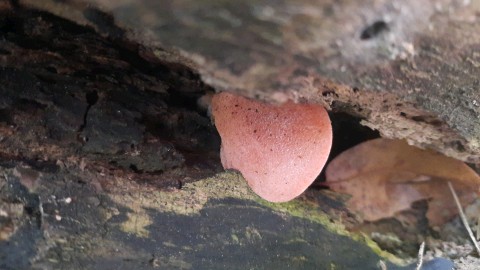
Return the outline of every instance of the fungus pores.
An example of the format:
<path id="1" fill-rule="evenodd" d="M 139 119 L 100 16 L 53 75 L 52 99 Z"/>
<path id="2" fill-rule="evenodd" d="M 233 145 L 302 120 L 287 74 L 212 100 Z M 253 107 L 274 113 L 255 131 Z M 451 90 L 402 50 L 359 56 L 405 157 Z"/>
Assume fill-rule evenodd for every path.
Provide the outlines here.
<path id="1" fill-rule="evenodd" d="M 221 153 L 220 152 L 222 164 L 225 169 L 236 169 L 241 173 L 255 193 L 266 200 L 273 202 L 282 202 L 291 200 L 301 194 L 316 178 L 326 163 L 332 143 L 332 128 L 327 112 L 322 106 L 311 104 L 297 104 L 290 102 L 279 105 L 268 104 L 238 96 L 230 93 L 223 92 L 213 96 L 211 107 L 215 124 L 222 140 Z"/>

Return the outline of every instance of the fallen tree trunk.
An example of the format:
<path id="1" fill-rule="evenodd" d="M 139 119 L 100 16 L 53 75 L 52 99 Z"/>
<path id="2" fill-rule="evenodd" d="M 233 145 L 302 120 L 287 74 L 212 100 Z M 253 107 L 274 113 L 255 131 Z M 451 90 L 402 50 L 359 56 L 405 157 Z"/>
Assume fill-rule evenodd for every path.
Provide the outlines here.
<path id="1" fill-rule="evenodd" d="M 267 0 L 249 1 L 171 1 L 167 2 L 90 0 L 113 14 L 117 23 L 131 29 L 130 36 L 140 40 L 143 34 L 144 43 L 178 52 L 187 59 L 181 61 L 199 72 L 203 80 L 217 89 L 237 92 L 252 97 L 276 102 L 291 99 L 324 104 L 334 112 L 345 112 L 360 118 L 363 125 L 379 130 L 383 137 L 407 139 L 411 144 L 440 151 L 447 155 L 475 164 L 480 163 L 480 63 L 479 4 L 475 1 L 446 0 L 438 1 L 340 1 L 288 1 L 272 2 Z M 60 5 L 55 1 L 26 1 L 22 1 L 83 23 L 91 24 L 104 31 L 113 34 L 104 26 L 105 20 L 93 14 L 81 1 L 66 1 L 71 4 Z M 157 55 L 164 56 L 166 51 L 158 50 Z"/>
<path id="2" fill-rule="evenodd" d="M 49 13 L 23 7 L 3 1 L 0 8 L 0 269 L 202 269 L 289 268 L 315 269 L 332 267 L 348 269 L 360 264 L 372 269 L 381 260 L 395 260 L 365 237 L 348 233 L 340 223 L 331 221 L 332 217 L 349 213 L 338 203 L 319 205 L 319 199 L 338 201 L 334 195 L 316 190 L 308 192 L 316 195 L 280 205 L 267 203 L 253 194 L 238 174 L 220 173 L 219 138 L 205 111 L 196 106 L 197 98 L 210 90 L 188 66 L 155 57 L 140 45 L 125 39 L 118 28 L 116 36 L 103 37 L 91 28 L 78 25 Z"/>
<path id="3" fill-rule="evenodd" d="M 78 1 L 0 1 L 0 93 L 0 172 L 0 268 L 11 269 L 34 267 L 77 269 L 83 268 L 150 269 L 155 267 L 184 269 L 255 268 L 350 269 L 354 267 L 375 268 L 379 260 L 386 260 L 391 270 L 397 260 L 382 251 L 367 238 L 346 232 L 342 226 L 358 222 L 342 205 L 343 198 L 324 190 L 310 189 L 303 197 L 286 204 L 269 204 L 254 195 L 236 173 L 222 173 L 218 155 L 219 139 L 205 109 L 197 106 L 198 99 L 210 91 L 226 90 L 273 102 L 289 99 L 321 103 L 331 109 L 334 119 L 347 118 L 346 123 L 358 118 L 365 125 L 379 129 L 384 136 L 408 139 L 415 144 L 436 149 L 460 159 L 478 164 L 478 83 L 475 79 L 478 57 L 472 50 L 478 44 L 474 30 L 477 20 L 457 21 L 458 14 L 473 15 L 476 8 L 441 2 L 436 9 L 411 2 L 394 5 L 378 0 L 374 6 L 358 6 L 355 1 L 325 2 L 319 6 L 287 1 L 275 6 L 262 2 L 172 2 L 168 5 L 149 2 L 102 2 L 105 9 L 113 12 L 114 16 Z M 459 36 L 471 34 L 455 43 L 439 34 L 449 31 Z M 131 22 L 134 12 L 150 17 L 150 21 Z M 441 16 L 445 7 L 450 7 L 449 16 Z M 147 29 L 138 30 L 139 25 L 147 25 Z"/>

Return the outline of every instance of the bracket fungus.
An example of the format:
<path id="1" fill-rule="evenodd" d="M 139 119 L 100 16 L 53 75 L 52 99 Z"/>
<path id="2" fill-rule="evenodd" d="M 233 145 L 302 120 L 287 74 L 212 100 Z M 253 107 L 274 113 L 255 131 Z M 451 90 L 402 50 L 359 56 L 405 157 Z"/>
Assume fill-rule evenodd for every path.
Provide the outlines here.
<path id="1" fill-rule="evenodd" d="M 297 104 L 290 101 L 280 105 L 267 104 L 229 93 L 223 92 L 214 96 L 211 103 L 214 122 L 222 140 L 221 153 L 220 152 L 222 164 L 225 169 L 236 169 L 241 173 L 255 193 L 266 200 L 273 202 L 283 202 L 288 201 L 303 193 L 319 174 L 326 163 L 332 145 L 332 129 L 327 111 L 321 105 L 307 104 Z"/>

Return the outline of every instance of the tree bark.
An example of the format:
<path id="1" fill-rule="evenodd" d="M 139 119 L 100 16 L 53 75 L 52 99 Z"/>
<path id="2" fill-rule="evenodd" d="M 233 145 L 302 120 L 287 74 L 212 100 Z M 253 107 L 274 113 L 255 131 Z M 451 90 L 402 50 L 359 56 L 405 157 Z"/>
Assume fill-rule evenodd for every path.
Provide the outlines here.
<path id="1" fill-rule="evenodd" d="M 475 1 L 447 0 L 417 1 L 413 0 L 396 2 L 385 0 L 356 1 L 312 0 L 296 1 L 292 0 L 276 1 L 265 0 L 247 1 L 135 1 L 89 0 L 113 14 L 118 24 L 133 29 L 128 34 L 138 40 L 142 35 L 145 44 L 159 47 L 157 55 L 165 55 L 164 49 L 177 52 L 186 58 L 183 62 L 198 71 L 205 82 L 219 90 L 232 91 L 255 98 L 276 102 L 292 99 L 301 102 L 321 103 L 334 112 L 343 112 L 360 117 L 362 124 L 377 130 L 385 137 L 406 139 L 412 144 L 425 148 L 435 149 L 449 156 L 475 164 L 480 164 L 480 65 L 479 2 Z M 68 1 L 70 9 L 62 9 L 56 1 L 27 1 L 22 1 L 57 13 L 63 16 L 101 28 L 104 20 L 94 16 L 78 1 Z M 71 10 L 85 9 L 76 17 Z"/>
<path id="2" fill-rule="evenodd" d="M 149 49 L 126 38 L 124 31 L 109 22 L 108 15 L 93 9 L 89 12 L 104 20 L 101 28 L 110 34 L 103 36 L 90 27 L 79 25 L 46 12 L 27 8 L 12 2 L 0 0 L 0 269 L 249 269 L 254 268 L 351 269 L 359 265 L 366 268 L 375 268 L 379 260 L 388 260 L 389 269 L 395 269 L 395 258 L 382 251 L 366 237 L 348 233 L 338 219 L 356 222 L 343 207 L 337 195 L 313 189 L 297 200 L 284 204 L 269 204 L 254 195 L 240 176 L 232 172 L 222 173 L 218 155 L 219 138 L 206 112 L 196 105 L 197 98 L 211 90 L 188 65 L 153 55 Z"/>

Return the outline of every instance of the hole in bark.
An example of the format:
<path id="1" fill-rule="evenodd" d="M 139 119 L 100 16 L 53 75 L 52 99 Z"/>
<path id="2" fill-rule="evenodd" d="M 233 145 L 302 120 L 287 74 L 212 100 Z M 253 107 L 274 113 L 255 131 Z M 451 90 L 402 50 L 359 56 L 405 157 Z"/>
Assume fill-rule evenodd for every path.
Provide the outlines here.
<path id="1" fill-rule="evenodd" d="M 96 90 L 91 90 L 93 91 L 88 91 L 86 94 L 86 100 L 88 105 L 86 109 L 84 114 L 83 121 L 82 125 L 79 127 L 78 132 L 82 132 L 85 128 L 87 124 L 88 111 L 89 112 L 91 108 L 91 107 L 97 103 L 99 96 L 98 98 L 98 94 Z M 88 137 L 84 136 L 83 139 L 84 142 L 88 142 Z"/>
<path id="2" fill-rule="evenodd" d="M 379 132 L 362 125 L 359 123 L 362 119 L 343 112 L 339 112 L 337 113 L 329 113 L 332 125 L 333 133 L 333 138 L 332 147 L 328 161 L 326 166 L 328 166 L 328 163 L 341 153 L 346 150 L 362 142 L 380 137 Z M 325 180 L 325 170 L 323 170 L 321 174 L 317 178 L 317 182 Z M 315 188 L 315 183 L 311 186 Z"/>
<path id="3" fill-rule="evenodd" d="M 137 173 L 141 173 L 141 172 L 136 165 L 132 164 L 131 163 L 129 167 L 133 172 Z"/>
<path id="4" fill-rule="evenodd" d="M 333 95 L 338 96 L 335 91 L 331 90 L 327 90 L 323 92 L 322 91 L 322 95 L 325 97 L 330 96 L 328 95 Z"/>
<path id="5" fill-rule="evenodd" d="M 387 23 L 381 20 L 375 22 L 364 29 L 361 34 L 360 37 L 361 40 L 367 40 L 373 38 L 377 36 L 383 32 L 388 31 L 389 28 L 388 27 Z"/>
<path id="6" fill-rule="evenodd" d="M 87 102 L 89 106 L 91 106 L 95 105 L 98 100 L 98 95 L 97 91 L 94 90 L 92 91 L 87 92 L 86 97 Z"/>
<path id="7" fill-rule="evenodd" d="M 24 206 L 24 209 L 27 214 L 31 216 L 35 213 L 35 209 L 33 207 L 29 206 Z"/>
<path id="8" fill-rule="evenodd" d="M 410 118 L 414 121 L 419 122 L 423 122 L 429 124 L 433 126 L 440 126 L 442 125 L 442 121 L 439 120 L 432 117 L 420 115 L 421 116 L 413 116 Z"/>
<path id="9" fill-rule="evenodd" d="M 457 149 L 457 151 L 461 152 L 465 152 L 466 150 L 466 149 L 463 144 L 459 141 L 454 141 L 450 144 L 452 144 L 453 148 Z"/>
<path id="10" fill-rule="evenodd" d="M 329 158 L 333 158 L 342 152 L 362 142 L 380 137 L 379 132 L 371 129 L 367 127 L 360 124 L 361 118 L 350 115 L 342 112 L 338 113 L 329 113 L 331 119 L 333 131 L 333 139 L 332 150 Z"/>
<path id="11" fill-rule="evenodd" d="M 179 189 L 179 190 L 183 188 L 183 182 L 179 180 L 178 183 L 177 189 Z"/>

